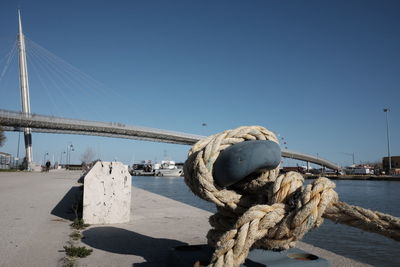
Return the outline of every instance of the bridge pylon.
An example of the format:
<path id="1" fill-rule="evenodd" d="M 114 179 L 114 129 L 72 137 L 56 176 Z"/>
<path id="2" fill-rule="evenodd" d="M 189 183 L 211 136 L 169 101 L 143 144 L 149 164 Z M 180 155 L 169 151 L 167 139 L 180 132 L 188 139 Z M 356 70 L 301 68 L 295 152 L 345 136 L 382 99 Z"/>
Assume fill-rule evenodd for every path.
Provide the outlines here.
<path id="1" fill-rule="evenodd" d="M 18 9 L 19 29 L 18 36 L 19 58 L 20 81 L 21 101 L 22 111 L 28 118 L 30 115 L 30 107 L 29 90 L 29 86 L 27 65 L 25 44 L 25 40 L 24 35 L 22 29 L 22 25 L 20 12 Z M 32 133 L 31 128 L 24 128 L 25 153 L 26 161 L 29 167 L 33 160 L 32 147 Z"/>

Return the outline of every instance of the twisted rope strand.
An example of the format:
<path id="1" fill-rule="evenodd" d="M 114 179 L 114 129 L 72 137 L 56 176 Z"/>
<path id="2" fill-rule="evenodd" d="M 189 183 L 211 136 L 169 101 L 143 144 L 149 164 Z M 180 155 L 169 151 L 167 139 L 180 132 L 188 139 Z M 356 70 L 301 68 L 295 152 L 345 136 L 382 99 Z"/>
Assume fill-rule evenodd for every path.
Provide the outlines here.
<path id="1" fill-rule="evenodd" d="M 378 233 L 387 237 L 395 240 L 400 242 L 400 219 L 396 217 L 376 211 L 374 211 L 356 206 L 350 205 L 346 203 L 338 201 L 338 202 L 333 203 L 328 207 L 323 215 L 323 217 L 331 220 L 336 223 L 344 224 L 364 230 L 369 232 Z"/>

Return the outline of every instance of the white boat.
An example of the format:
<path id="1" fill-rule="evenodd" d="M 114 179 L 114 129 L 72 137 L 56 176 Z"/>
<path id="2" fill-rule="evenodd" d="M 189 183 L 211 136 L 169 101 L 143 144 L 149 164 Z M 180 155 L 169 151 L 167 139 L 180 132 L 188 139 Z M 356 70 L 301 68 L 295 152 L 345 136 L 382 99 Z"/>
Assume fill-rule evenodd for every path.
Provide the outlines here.
<path id="1" fill-rule="evenodd" d="M 183 175 L 183 169 L 179 168 L 176 166 L 174 161 L 166 160 L 165 161 L 161 161 L 161 163 L 156 163 L 154 166 L 155 175 L 157 176 L 161 176 L 178 177 Z"/>

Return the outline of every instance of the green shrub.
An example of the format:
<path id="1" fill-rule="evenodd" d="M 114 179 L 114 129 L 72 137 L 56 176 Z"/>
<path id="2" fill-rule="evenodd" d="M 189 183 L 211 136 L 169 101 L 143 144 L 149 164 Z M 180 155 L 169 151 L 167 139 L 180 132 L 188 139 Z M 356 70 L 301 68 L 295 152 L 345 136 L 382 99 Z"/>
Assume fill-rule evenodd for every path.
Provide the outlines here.
<path id="1" fill-rule="evenodd" d="M 65 246 L 63 247 L 65 250 L 67 256 L 72 257 L 76 257 L 83 258 L 89 256 L 92 252 L 93 251 L 92 249 L 88 249 L 85 247 L 77 247 L 70 245 L 72 246 Z"/>
<path id="2" fill-rule="evenodd" d="M 73 223 L 70 226 L 75 229 L 78 230 L 84 229 L 89 226 L 90 226 L 89 224 L 85 224 L 83 219 L 75 219 Z"/>
<path id="3" fill-rule="evenodd" d="M 75 265 L 75 261 L 72 259 L 65 258 L 63 263 L 62 266 L 63 267 L 74 267 Z"/>

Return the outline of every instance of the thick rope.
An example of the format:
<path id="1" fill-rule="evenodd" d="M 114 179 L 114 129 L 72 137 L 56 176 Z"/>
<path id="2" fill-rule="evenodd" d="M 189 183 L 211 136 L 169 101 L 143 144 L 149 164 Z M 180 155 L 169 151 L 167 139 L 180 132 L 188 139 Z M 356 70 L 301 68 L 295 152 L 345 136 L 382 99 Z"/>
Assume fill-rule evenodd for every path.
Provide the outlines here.
<path id="1" fill-rule="evenodd" d="M 337 223 L 345 224 L 351 226 L 367 231 L 371 232 L 378 233 L 387 237 L 395 240 L 400 242 L 400 219 L 396 217 L 376 211 L 373 211 L 356 206 L 353 206 L 343 202 L 339 201 L 331 204 L 327 209 L 323 215 L 323 217 L 331 220 Z"/>
<path id="2" fill-rule="evenodd" d="M 210 223 L 213 228 L 207 234 L 209 244 L 216 247 L 209 266 L 238 266 L 243 263 L 252 248 L 258 248 L 280 250 L 292 247 L 311 229 L 319 226 L 325 218 L 365 230 L 381 234 L 393 239 L 400 241 L 400 219 L 389 215 L 350 205 L 339 201 L 337 194 L 334 190 L 335 184 L 327 178 L 320 178 L 305 187 L 303 185 L 304 180 L 300 173 L 292 172 L 279 176 L 279 167 L 272 170 L 264 170 L 252 175 L 241 182 L 226 188 L 218 187 L 213 178 L 213 166 L 221 151 L 232 145 L 249 140 L 269 140 L 278 143 L 277 139 L 273 133 L 259 126 L 242 127 L 211 136 L 195 144 L 189 152 L 188 160 L 184 164 L 185 181 L 194 193 L 200 197 L 216 204 L 218 212 L 209 218 Z"/>

